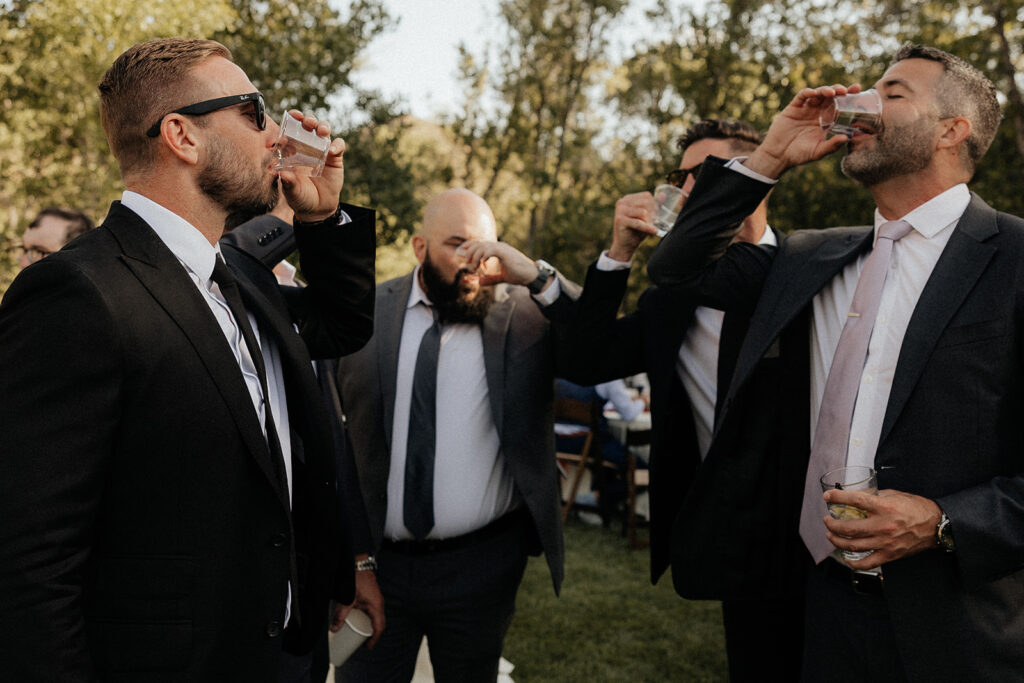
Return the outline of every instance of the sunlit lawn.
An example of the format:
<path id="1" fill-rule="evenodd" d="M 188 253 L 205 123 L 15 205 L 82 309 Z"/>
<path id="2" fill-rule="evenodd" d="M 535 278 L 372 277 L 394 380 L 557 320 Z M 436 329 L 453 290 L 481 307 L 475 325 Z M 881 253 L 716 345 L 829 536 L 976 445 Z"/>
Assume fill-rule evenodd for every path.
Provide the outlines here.
<path id="1" fill-rule="evenodd" d="M 516 683 L 557 682 L 679 682 L 728 681 L 719 602 L 689 602 L 675 595 L 668 574 L 655 586 L 650 586 L 647 550 L 628 550 L 617 523 L 607 530 L 570 520 L 565 527 L 566 575 L 560 599 L 554 596 L 544 558 L 531 558 L 518 598 L 516 615 L 506 641 L 504 656 L 515 665 L 512 676 Z"/>

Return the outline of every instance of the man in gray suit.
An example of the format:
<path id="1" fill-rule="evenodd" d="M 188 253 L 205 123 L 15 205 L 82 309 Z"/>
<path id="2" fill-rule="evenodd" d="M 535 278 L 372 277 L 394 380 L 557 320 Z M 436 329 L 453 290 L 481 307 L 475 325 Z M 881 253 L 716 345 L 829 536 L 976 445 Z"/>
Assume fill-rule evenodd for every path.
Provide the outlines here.
<path id="1" fill-rule="evenodd" d="M 844 86 L 804 89 L 776 119 L 761 146 L 746 160 L 706 165 L 679 222 L 649 262 L 650 274 L 660 285 L 731 297 L 721 284 L 730 274 L 763 284 L 718 421 L 711 450 L 696 486 L 705 496 L 687 503 L 676 522 L 674 550 L 700 559 L 673 579 L 694 586 L 714 584 L 722 574 L 741 572 L 765 582 L 792 563 L 776 551 L 789 548 L 806 573 L 804 681 L 1020 681 L 1024 658 L 1024 430 L 1019 416 L 1024 412 L 1024 220 L 992 210 L 965 186 L 995 135 L 1001 114 L 993 83 L 964 61 L 934 48 L 907 45 L 875 86 L 883 97 L 882 126 L 826 140 L 818 117 Z M 769 268 L 738 270 L 728 253 L 711 263 L 741 221 L 787 169 L 822 158 L 846 144 L 843 171 L 870 191 L 875 204 L 875 225 L 795 232 L 787 237 Z M 845 522 L 828 518 L 817 479 L 824 467 L 869 465 L 877 469 L 880 492 L 829 490 L 824 501 L 857 507 L 866 517 Z M 744 511 L 725 526 L 716 511 L 731 508 Z M 759 382 L 770 383 L 773 393 L 750 400 Z M 838 550 L 868 552 L 862 560 L 845 558 Z M 726 308 L 751 302 L 725 301 Z M 765 562 L 766 550 L 779 560 Z"/>
<path id="2" fill-rule="evenodd" d="M 495 241 L 495 218 L 484 200 L 466 189 L 452 189 L 434 198 L 425 209 L 422 231 L 412 239 L 419 266 L 409 274 L 378 286 L 374 334 L 366 348 L 339 361 L 338 381 L 373 539 L 357 574 L 357 596 L 380 589 L 385 601 L 386 629 L 376 648 L 359 650 L 339 672 L 339 681 L 410 681 L 422 636 L 427 635 L 436 681 L 493 681 L 528 555 L 545 552 L 556 594 L 563 574 L 563 549 L 553 427 L 554 335 L 546 318 L 571 305 L 570 288 L 546 263 L 532 261 L 507 244 Z"/>

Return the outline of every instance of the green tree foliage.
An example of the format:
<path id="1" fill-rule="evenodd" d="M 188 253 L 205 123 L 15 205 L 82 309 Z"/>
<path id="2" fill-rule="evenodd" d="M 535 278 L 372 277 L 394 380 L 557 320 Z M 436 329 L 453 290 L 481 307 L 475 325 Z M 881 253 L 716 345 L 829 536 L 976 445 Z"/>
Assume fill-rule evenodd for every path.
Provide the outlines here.
<path id="1" fill-rule="evenodd" d="M 572 254 L 599 225 L 598 243 L 607 239 L 609 208 L 615 199 L 607 193 L 613 176 L 606 172 L 611 155 L 600 149 L 598 139 L 605 120 L 593 95 L 607 69 L 608 32 L 626 3 L 622 0 L 505 0 L 499 4 L 503 33 L 509 40 L 498 48 L 497 64 L 492 72 L 487 59 L 478 59 L 463 50 L 460 72 L 468 89 L 464 112 L 451 119 L 449 128 L 463 154 L 461 183 L 481 193 L 494 206 L 504 237 L 532 255 Z"/>
<path id="2" fill-rule="evenodd" d="M 98 0 L 0 0 L 0 226 L 5 243 L 11 244 L 38 210 L 51 204 L 80 208 L 98 221 L 122 189 L 116 164 L 109 152 L 99 121 L 97 83 L 116 56 L 136 42 L 163 36 L 209 36 L 223 42 L 267 99 L 274 117 L 291 107 L 315 112 L 331 121 L 333 130 L 349 140 L 349 181 L 345 197 L 350 200 L 377 200 L 392 209 L 382 222 L 388 240 L 399 224 L 409 224 L 420 210 L 411 190 L 410 162 L 393 151 L 402 133 L 397 105 L 369 92 L 352 96 L 360 116 L 332 107 L 331 96 L 349 92 L 351 72 L 365 46 L 391 22 L 379 0 L 356 0 L 343 16 L 325 0 L 225 0 L 158 3 L 127 0 L 111 3 Z M 15 265 L 8 259 L 0 265 L 0 291 L 6 288 Z"/>
<path id="3" fill-rule="evenodd" d="M 109 152 L 99 121 L 97 84 L 115 56 L 134 43 L 160 35 L 204 35 L 224 27 L 233 18 L 232 10 L 223 1 L 157 3 L 128 0 L 114 3 L 92 0 L 20 0 L 0 5 L 0 229 L 5 242 L 10 243 L 40 209 L 52 204 L 77 207 L 96 219 L 102 218 L 110 201 L 118 196 L 118 170 Z M 0 269 L 0 292 L 10 280 L 12 264 Z"/>

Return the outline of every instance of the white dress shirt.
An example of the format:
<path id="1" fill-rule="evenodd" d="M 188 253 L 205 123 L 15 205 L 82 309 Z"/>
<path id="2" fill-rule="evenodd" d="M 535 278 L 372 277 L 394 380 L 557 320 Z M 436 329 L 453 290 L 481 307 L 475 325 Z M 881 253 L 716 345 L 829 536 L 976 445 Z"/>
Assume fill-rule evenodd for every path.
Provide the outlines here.
<path id="1" fill-rule="evenodd" d="M 970 194 L 965 184 L 957 184 L 902 217 L 914 229 L 893 245 L 890 269 L 883 288 L 852 419 L 846 464 L 873 466 L 901 346 L 911 317 L 922 292 L 940 256 L 970 201 Z M 856 287 L 859 274 L 869 255 L 865 253 L 849 264 L 816 295 L 813 301 L 811 336 L 811 372 L 810 437 L 812 444 L 827 376 Z M 727 167 L 772 185 L 778 181 L 752 171 L 741 163 L 747 157 L 739 157 L 728 162 Z M 876 209 L 874 220 L 875 240 L 879 227 L 886 221 Z"/>
<path id="2" fill-rule="evenodd" d="M 847 465 L 873 465 L 902 342 L 918 300 L 957 223 L 971 201 L 967 185 L 959 184 L 921 205 L 902 218 L 914 228 L 893 246 L 891 265 L 883 287 L 877 316 L 869 344 L 851 425 Z M 869 255 L 865 253 L 849 264 L 816 295 L 813 301 L 811 338 L 811 438 L 812 442 L 826 380 L 861 270 Z M 875 239 L 879 228 L 886 221 L 876 209 L 874 223 Z"/>
<path id="3" fill-rule="evenodd" d="M 219 245 L 214 245 L 197 229 L 178 215 L 138 193 L 125 190 L 120 203 L 141 217 L 181 264 L 215 317 L 240 368 L 257 416 L 266 438 L 266 405 L 255 366 L 236 322 L 217 284 L 210 280 L 216 259 L 220 257 Z M 267 376 L 270 409 L 276 424 L 284 463 L 289 501 L 291 497 L 292 468 L 290 431 L 283 375 L 278 348 L 271 338 L 262 334 L 254 316 L 250 312 L 248 318 L 261 349 Z M 286 625 L 290 617 L 290 585 L 289 598 L 286 603 Z"/>
<path id="4" fill-rule="evenodd" d="M 700 457 L 704 460 L 710 447 L 714 426 L 715 408 L 717 399 L 718 354 L 724 315 L 723 311 L 703 306 L 697 306 L 678 352 L 676 372 L 686 391 L 694 419 Z M 604 251 L 598 261 L 597 268 L 601 270 L 618 270 L 631 267 L 632 262 L 623 262 L 612 259 Z M 777 246 L 777 239 L 771 228 L 767 226 L 758 243 L 760 245 Z"/>
<path id="5" fill-rule="evenodd" d="M 451 538 L 479 529 L 510 511 L 516 504 L 514 483 L 502 452 L 500 440 L 492 417 L 484 358 L 482 331 L 479 324 L 460 323 L 443 325 L 437 372 L 436 433 L 433 497 L 435 525 L 427 538 Z M 388 539 L 399 540 L 412 538 L 403 521 L 404 480 L 412 387 L 416 361 L 423 333 L 434 323 L 429 299 L 420 286 L 418 266 L 413 275 L 413 282 L 402 327 L 396 380 L 385 534 Z"/>

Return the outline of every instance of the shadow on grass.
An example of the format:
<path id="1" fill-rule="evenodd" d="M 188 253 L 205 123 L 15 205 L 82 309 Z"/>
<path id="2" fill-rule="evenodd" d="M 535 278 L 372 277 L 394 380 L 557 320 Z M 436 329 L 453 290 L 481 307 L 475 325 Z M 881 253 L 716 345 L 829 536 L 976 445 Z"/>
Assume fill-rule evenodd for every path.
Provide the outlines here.
<path id="1" fill-rule="evenodd" d="M 517 611 L 505 643 L 504 656 L 516 666 L 512 676 L 517 683 L 560 682 L 715 682 L 728 680 L 720 602 L 686 601 L 675 594 L 668 573 L 653 587 L 649 581 L 649 563 L 647 550 L 629 551 L 616 523 L 609 529 L 590 527 L 571 519 L 565 527 L 566 575 L 560 599 L 555 597 L 544 558 L 531 558 L 517 598 Z"/>

